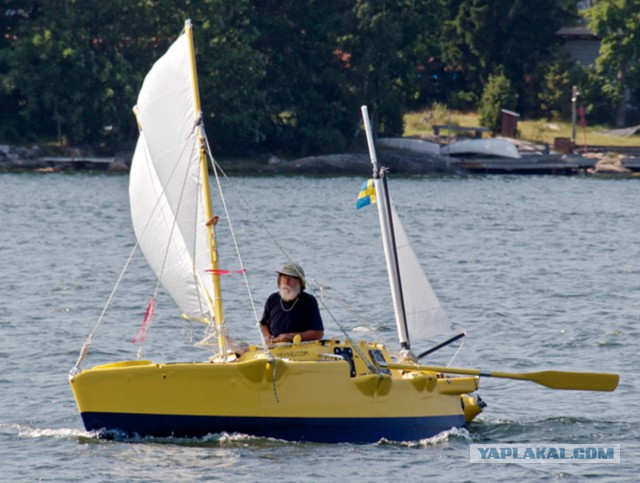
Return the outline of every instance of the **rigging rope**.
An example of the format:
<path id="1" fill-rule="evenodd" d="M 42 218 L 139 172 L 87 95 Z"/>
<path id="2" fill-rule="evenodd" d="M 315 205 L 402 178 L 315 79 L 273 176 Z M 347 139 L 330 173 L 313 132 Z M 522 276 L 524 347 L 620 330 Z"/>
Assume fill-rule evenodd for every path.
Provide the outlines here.
<path id="1" fill-rule="evenodd" d="M 134 256 L 140 245 L 140 240 L 144 238 L 151 221 L 154 217 L 160 205 L 160 201 L 166 190 L 166 186 L 162 186 L 161 196 L 157 196 L 156 201 L 146 222 L 135 245 L 131 251 L 127 260 L 102 310 L 94 327 L 85 341 L 82 346 L 77 360 L 70 372 L 71 376 L 77 374 L 81 364 L 87 355 L 96 333 L 103 320 L 124 277 Z M 151 300 L 155 300 L 159 290 L 161 274 L 157 278 L 156 286 Z M 178 166 L 176 163 L 170 173 L 168 179 L 172 179 Z M 197 299 L 201 304 L 200 284 L 196 283 L 196 290 L 198 290 L 198 295 Z M 146 155 L 148 155 L 146 144 L 142 145 Z M 146 323 L 145 336 L 141 341 L 142 343 L 145 338 L 149 323 Z M 166 261 L 168 250 L 168 246 L 163 263 L 163 268 Z M 141 356 L 142 347 L 141 346 L 138 352 L 138 360 Z M 184 152 L 184 146 L 180 155 L 181 157 Z M 197 273 L 194 269 L 194 275 L 197 276 Z M 200 307 L 203 314 L 202 307 Z"/>
<path id="2" fill-rule="evenodd" d="M 454 360 L 457 356 L 459 352 L 460 352 L 464 345 L 464 341 L 463 341 L 458 348 L 451 358 L 446 367 L 450 367 Z"/>
<path id="3" fill-rule="evenodd" d="M 140 245 L 138 241 L 133 248 L 105 304 L 93 329 L 82 346 L 76 363 L 70 371 L 70 375 L 73 376 L 79 372 L 79 368 L 82 362 L 86 357 L 96 332 L 113 300 L 114 296 L 117 291 L 132 260 L 135 253 Z"/>
<path id="4" fill-rule="evenodd" d="M 258 219 L 250 205 L 242 196 L 240 192 L 235 185 L 228 177 L 222 168 L 213 157 L 208 138 L 202 124 L 201 129 L 202 135 L 206 143 L 207 152 L 209 156 L 216 181 L 218 191 L 227 221 L 242 275 L 245 284 L 256 323 L 256 326 L 260 329 L 260 322 L 248 277 L 246 272 L 233 226 L 226 201 L 222 189 L 219 173 L 219 171 L 235 190 L 239 197 L 252 214 Z M 265 353 L 271 358 L 271 355 L 262 331 L 258 330 Z M 267 230 L 268 236 L 273 236 Z"/>

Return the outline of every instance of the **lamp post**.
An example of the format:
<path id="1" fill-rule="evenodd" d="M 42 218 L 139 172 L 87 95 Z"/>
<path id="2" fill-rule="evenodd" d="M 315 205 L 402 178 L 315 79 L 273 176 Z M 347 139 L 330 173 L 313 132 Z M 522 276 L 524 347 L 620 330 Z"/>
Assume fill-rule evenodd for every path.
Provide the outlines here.
<path id="1" fill-rule="evenodd" d="M 576 132 L 576 113 L 577 99 L 580 94 L 578 90 L 577 86 L 573 85 L 572 88 L 572 95 L 571 99 L 572 105 L 572 146 L 575 146 Z"/>

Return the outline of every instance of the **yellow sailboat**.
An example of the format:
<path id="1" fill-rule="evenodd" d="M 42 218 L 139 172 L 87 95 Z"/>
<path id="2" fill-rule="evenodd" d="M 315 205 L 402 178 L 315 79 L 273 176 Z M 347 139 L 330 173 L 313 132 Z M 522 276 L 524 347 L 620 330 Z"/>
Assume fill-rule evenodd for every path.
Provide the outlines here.
<path id="1" fill-rule="evenodd" d="M 374 173 L 371 191 L 376 196 L 401 351 L 393 356 L 384 345 L 344 338 L 270 345 L 261 336 L 261 344 L 238 349 L 230 344 L 224 319 L 215 227 L 217 220 L 210 199 L 207 142 L 201 115 L 191 23 L 187 20 L 184 31 L 144 79 L 135 110 L 140 132 L 130 174 L 130 193 L 133 224 L 138 242 L 149 264 L 187 318 L 206 322 L 218 347 L 211 357 L 201 362 L 169 363 L 147 360 L 122 361 L 81 369 L 93 338 L 91 333 L 68 377 L 86 430 L 106 435 L 195 437 L 225 432 L 301 441 L 334 442 L 373 442 L 384 439 L 399 441 L 424 439 L 451 428 L 463 426 L 481 412 L 483 403 L 474 395 L 481 376 L 528 380 L 557 389 L 614 390 L 618 381 L 617 375 L 556 372 L 513 374 L 420 365 L 411 351 L 409 334 L 449 324 L 417 261 L 387 193 L 384 170 L 378 169 L 366 108 L 363 113 Z M 416 288 L 421 294 L 417 299 L 410 294 Z"/>

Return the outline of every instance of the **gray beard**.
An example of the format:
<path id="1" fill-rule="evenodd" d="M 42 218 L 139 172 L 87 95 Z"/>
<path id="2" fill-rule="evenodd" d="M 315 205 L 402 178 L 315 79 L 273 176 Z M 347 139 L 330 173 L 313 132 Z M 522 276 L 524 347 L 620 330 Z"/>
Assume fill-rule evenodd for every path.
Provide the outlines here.
<path id="1" fill-rule="evenodd" d="M 291 289 L 290 287 L 286 286 L 283 285 L 279 290 L 280 297 L 286 302 L 288 302 L 292 301 L 296 299 L 300 293 L 300 289 L 299 288 L 295 289 Z"/>

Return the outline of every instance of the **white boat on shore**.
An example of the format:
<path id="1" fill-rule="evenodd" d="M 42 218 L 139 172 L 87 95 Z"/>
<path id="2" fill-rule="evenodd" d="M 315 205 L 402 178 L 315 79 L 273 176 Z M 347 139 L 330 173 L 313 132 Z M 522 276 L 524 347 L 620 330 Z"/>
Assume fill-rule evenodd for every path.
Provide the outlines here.
<path id="1" fill-rule="evenodd" d="M 467 139 L 453 142 L 447 145 L 442 146 L 439 154 L 453 156 L 471 156 L 498 157 L 520 159 L 521 156 L 515 143 L 505 138 L 490 138 L 486 139 Z"/>
<path id="2" fill-rule="evenodd" d="M 415 138 L 377 138 L 377 145 L 389 148 L 405 150 L 417 153 L 423 153 L 439 155 L 441 151 L 441 146 L 437 143 Z"/>

